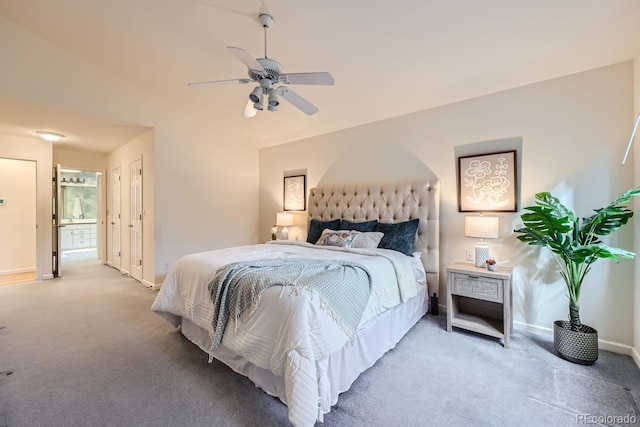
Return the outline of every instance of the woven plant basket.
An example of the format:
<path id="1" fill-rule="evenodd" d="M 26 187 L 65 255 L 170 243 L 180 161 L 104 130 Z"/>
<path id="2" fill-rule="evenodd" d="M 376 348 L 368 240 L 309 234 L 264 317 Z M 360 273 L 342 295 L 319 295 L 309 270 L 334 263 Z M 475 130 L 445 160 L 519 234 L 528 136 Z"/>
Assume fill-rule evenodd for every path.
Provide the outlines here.
<path id="1" fill-rule="evenodd" d="M 584 365 L 593 365 L 598 358 L 598 337 L 597 330 L 587 325 L 582 325 L 581 331 L 572 331 L 570 327 L 570 321 L 558 320 L 554 322 L 554 346 L 559 355 L 563 358 L 571 362 Z"/>

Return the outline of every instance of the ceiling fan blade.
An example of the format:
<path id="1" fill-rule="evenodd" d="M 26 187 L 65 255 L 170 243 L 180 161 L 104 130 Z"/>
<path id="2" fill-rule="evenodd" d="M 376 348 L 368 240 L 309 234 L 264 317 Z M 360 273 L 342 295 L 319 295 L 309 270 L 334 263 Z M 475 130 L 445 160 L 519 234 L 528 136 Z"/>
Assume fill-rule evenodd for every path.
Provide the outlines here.
<path id="1" fill-rule="evenodd" d="M 247 118 L 252 118 L 256 116 L 257 112 L 257 111 L 254 106 L 254 103 L 250 100 L 249 100 L 246 105 L 244 111 L 243 109 L 242 117 Z"/>
<path id="2" fill-rule="evenodd" d="M 318 108 L 302 97 L 288 88 L 280 85 L 277 89 L 277 93 L 283 98 L 308 115 L 312 115 L 318 112 Z"/>
<path id="3" fill-rule="evenodd" d="M 246 84 L 251 82 L 253 80 L 246 78 L 238 78 L 240 79 L 236 79 L 214 80 L 210 81 L 192 82 L 187 84 L 187 86 L 191 86 L 209 84 L 218 84 L 229 83 L 234 82 L 240 84 Z"/>
<path id="4" fill-rule="evenodd" d="M 293 84 L 316 85 L 334 85 L 334 80 L 330 73 L 326 72 L 310 72 L 308 73 L 285 73 L 280 75 L 280 82 L 287 84 Z"/>
<path id="5" fill-rule="evenodd" d="M 262 76 L 266 76 L 266 72 L 264 69 L 250 53 L 243 49 L 235 47 L 227 47 L 227 49 L 237 57 L 240 61 L 244 63 L 247 68 L 257 74 Z"/>

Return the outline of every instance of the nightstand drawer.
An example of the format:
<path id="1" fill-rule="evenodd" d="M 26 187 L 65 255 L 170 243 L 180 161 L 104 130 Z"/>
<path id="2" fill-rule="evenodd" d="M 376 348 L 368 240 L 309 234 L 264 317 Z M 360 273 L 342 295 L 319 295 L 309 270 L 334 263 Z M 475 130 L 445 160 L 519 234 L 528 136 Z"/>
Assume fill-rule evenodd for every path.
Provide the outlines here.
<path id="1" fill-rule="evenodd" d="M 503 303 L 503 284 L 502 280 L 489 278 L 468 274 L 454 273 L 453 282 L 451 293 L 454 295 L 458 295 L 494 302 Z"/>

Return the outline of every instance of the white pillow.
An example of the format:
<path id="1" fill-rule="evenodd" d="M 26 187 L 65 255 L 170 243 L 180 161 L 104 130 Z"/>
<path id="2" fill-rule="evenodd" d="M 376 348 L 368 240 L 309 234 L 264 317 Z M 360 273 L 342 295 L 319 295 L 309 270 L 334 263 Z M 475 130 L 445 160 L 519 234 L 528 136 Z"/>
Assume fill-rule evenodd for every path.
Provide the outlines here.
<path id="1" fill-rule="evenodd" d="M 380 242 L 384 235 L 382 232 L 356 232 L 357 234 L 355 238 L 350 247 L 353 248 L 359 248 L 372 249 L 377 248 Z"/>

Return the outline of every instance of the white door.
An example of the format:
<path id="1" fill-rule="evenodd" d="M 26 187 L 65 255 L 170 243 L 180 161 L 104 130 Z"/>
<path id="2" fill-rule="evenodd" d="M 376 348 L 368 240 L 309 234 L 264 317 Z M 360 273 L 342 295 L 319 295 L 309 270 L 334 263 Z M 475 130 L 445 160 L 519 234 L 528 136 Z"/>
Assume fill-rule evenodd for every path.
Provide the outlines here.
<path id="1" fill-rule="evenodd" d="M 111 222 L 112 238 L 112 266 L 120 271 L 121 267 L 121 171 L 119 166 L 113 169 L 112 176 L 112 218 Z"/>
<path id="2" fill-rule="evenodd" d="M 65 226 L 61 224 L 62 216 L 62 208 L 61 169 L 61 165 L 57 164 L 53 169 L 52 186 L 52 211 L 53 226 L 52 235 L 53 239 L 52 258 L 52 272 L 54 277 L 61 277 L 62 235 L 62 228 Z"/>
<path id="3" fill-rule="evenodd" d="M 130 226 L 131 260 L 131 277 L 141 282 L 143 275 L 142 272 L 143 259 L 142 246 L 142 222 L 143 218 L 142 197 L 142 158 L 131 162 L 131 182 L 130 221 L 129 228 Z"/>
<path id="4" fill-rule="evenodd" d="M 104 180 L 102 172 L 96 172 L 97 194 L 97 223 L 95 232 L 95 240 L 98 258 L 102 263 L 106 263 L 107 259 L 104 245 L 106 232 L 105 221 L 104 194 Z"/>

